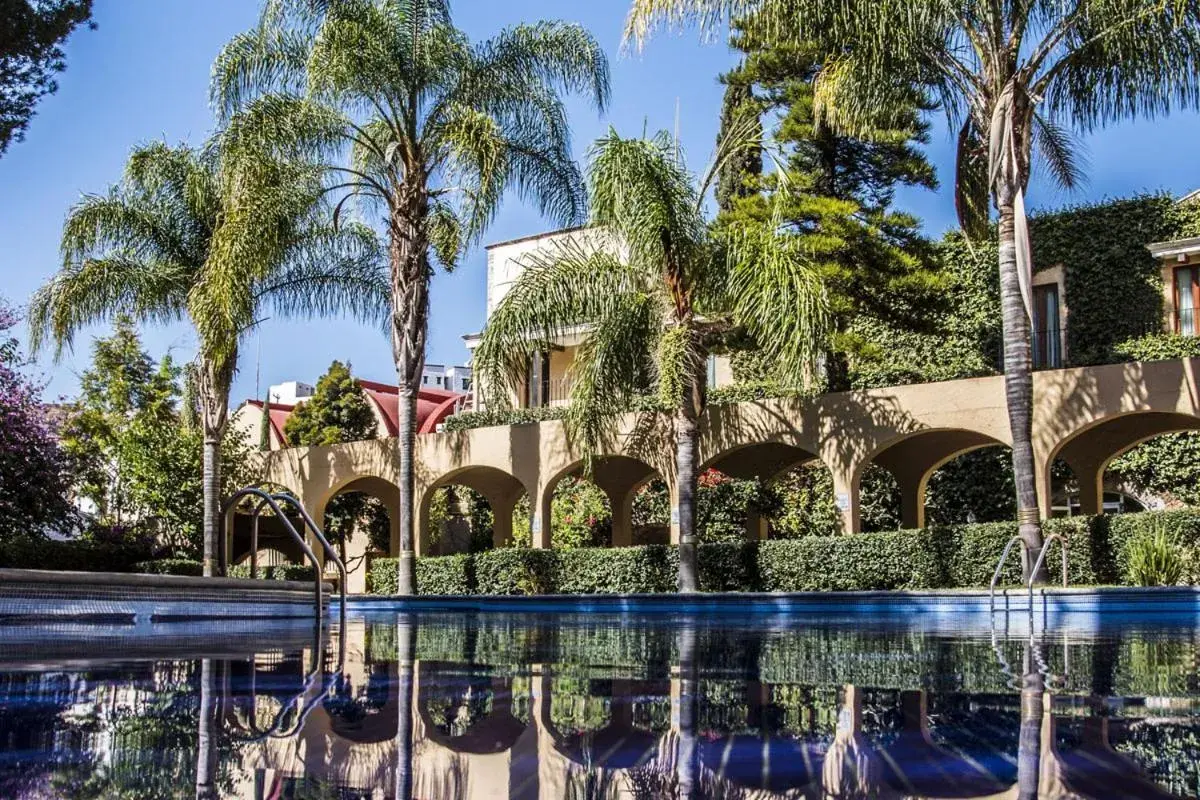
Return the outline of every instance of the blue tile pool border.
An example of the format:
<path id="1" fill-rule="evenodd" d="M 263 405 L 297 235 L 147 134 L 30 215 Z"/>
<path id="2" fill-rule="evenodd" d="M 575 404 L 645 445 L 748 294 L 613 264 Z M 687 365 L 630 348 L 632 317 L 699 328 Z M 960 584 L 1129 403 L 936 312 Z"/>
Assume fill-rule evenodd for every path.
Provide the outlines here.
<path id="1" fill-rule="evenodd" d="M 941 591 L 896 591 L 765 593 L 646 594 L 506 596 L 401 596 L 355 595 L 347 598 L 348 611 L 432 611 L 609 613 L 646 614 L 682 613 L 745 614 L 863 614 L 876 613 L 929 615 L 948 614 L 989 614 L 992 603 L 987 590 L 945 590 Z M 1031 609 L 1038 614 L 1082 614 L 1095 613 L 1195 615 L 1200 618 L 1200 587 L 1100 587 L 1096 588 L 1035 589 Z M 1028 589 L 997 590 L 994 603 L 996 614 L 1031 611 Z"/>

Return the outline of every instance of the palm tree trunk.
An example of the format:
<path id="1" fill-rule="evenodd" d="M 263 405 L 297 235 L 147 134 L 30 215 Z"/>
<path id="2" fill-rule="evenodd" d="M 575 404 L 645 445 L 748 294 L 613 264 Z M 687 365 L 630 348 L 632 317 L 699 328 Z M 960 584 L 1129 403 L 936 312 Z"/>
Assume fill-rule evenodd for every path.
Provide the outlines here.
<path id="1" fill-rule="evenodd" d="M 1003 351 L 1006 398 L 1009 421 L 1013 442 L 1012 453 L 1017 505 L 1018 532 L 1023 542 L 1022 556 L 1023 580 L 1028 581 L 1043 542 L 1037 496 L 1035 466 L 1032 443 L 1032 420 L 1033 404 L 1030 323 L 1021 293 L 1016 252 L 1014 190 L 1003 190 L 998 197 L 999 221 L 999 269 L 1003 324 Z M 1045 568 L 1036 580 L 1045 582 Z"/>
<path id="2" fill-rule="evenodd" d="M 220 446 L 228 419 L 228 399 L 236 358 L 236 350 L 221 357 L 202 357 L 197 372 L 197 392 L 200 408 L 204 441 L 203 446 L 203 474 L 202 478 L 203 496 L 203 574 L 208 577 L 217 574 L 217 564 L 220 557 L 222 525 L 221 510 Z"/>
<path id="3" fill-rule="evenodd" d="M 398 442 L 397 446 L 400 504 L 399 530 L 400 546 L 398 569 L 398 593 L 402 595 L 415 595 L 414 500 L 415 481 L 413 465 L 415 440 L 417 392 L 402 384 L 399 391 L 398 432 Z"/>
<path id="4" fill-rule="evenodd" d="M 686 409 L 681 408 L 676 414 L 675 421 L 676 451 L 676 485 L 679 532 L 679 564 L 678 587 L 680 592 L 689 593 L 699 591 L 698 578 L 696 531 L 696 508 L 698 419 Z"/>
<path id="5" fill-rule="evenodd" d="M 393 310 L 392 341 L 398 381 L 398 421 L 397 458 L 400 504 L 398 519 L 400 545 L 397 592 L 401 595 L 411 595 L 416 593 L 414 516 L 415 504 L 414 456 L 417 402 L 424 361 L 428 318 L 428 292 L 430 276 L 424 221 L 427 211 L 427 200 L 421 195 L 402 204 L 410 213 L 395 215 L 392 220 L 389 254 L 391 270 L 391 291 Z"/>
<path id="6" fill-rule="evenodd" d="M 220 438 L 211 437 L 206 433 L 203 444 L 203 475 L 202 479 L 204 508 L 203 515 L 203 575 L 208 576 L 215 576 L 220 544 L 221 511 Z"/>

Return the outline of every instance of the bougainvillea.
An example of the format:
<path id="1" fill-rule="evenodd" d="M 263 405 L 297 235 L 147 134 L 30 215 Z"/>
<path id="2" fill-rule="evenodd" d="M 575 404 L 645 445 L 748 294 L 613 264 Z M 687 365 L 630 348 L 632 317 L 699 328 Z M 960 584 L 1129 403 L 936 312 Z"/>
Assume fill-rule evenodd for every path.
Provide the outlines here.
<path id="1" fill-rule="evenodd" d="M 69 484 L 67 458 L 58 446 L 49 411 L 41 399 L 41 389 L 27 377 L 17 341 L 9 333 L 17 322 L 16 314 L 0 299 L 0 541 L 18 537 L 39 537 L 51 530 L 62 530 L 69 525 L 72 512 L 67 496 Z"/>

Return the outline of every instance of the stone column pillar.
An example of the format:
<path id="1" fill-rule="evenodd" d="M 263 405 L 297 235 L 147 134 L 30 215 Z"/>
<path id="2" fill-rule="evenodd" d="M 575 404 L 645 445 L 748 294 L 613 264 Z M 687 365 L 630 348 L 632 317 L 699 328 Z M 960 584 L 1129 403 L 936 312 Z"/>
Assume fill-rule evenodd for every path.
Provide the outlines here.
<path id="1" fill-rule="evenodd" d="M 747 541 L 766 541 L 769 537 L 769 526 L 768 519 L 754 510 L 748 510 L 746 515 L 745 524 L 746 537 Z"/>
<path id="2" fill-rule="evenodd" d="M 895 475 L 901 496 L 901 528 L 906 529 L 919 529 L 925 527 L 925 506 L 927 475 L 909 474 Z"/>
<path id="3" fill-rule="evenodd" d="M 509 498 L 501 496 L 487 498 L 493 514 L 493 547 L 498 548 L 512 546 L 513 517 L 518 497 Z"/>
<path id="4" fill-rule="evenodd" d="M 835 495 L 835 501 L 841 520 L 841 532 L 845 534 L 861 533 L 860 498 L 860 488 L 858 479 L 848 470 L 844 471 L 833 470 L 833 487 Z"/>
<path id="5" fill-rule="evenodd" d="M 542 549 L 550 549 L 552 545 L 552 536 L 551 527 L 553 487 L 546 487 L 539 490 L 539 494 L 531 508 L 531 531 L 532 547 Z"/>
<path id="6" fill-rule="evenodd" d="M 1095 461 L 1088 461 L 1069 464 L 1074 473 L 1079 492 L 1080 513 L 1084 515 L 1099 515 L 1103 513 L 1103 478 L 1105 470 L 1105 465 Z"/>
<path id="7" fill-rule="evenodd" d="M 636 490 L 619 491 L 615 490 L 604 490 L 609 502 L 612 518 L 612 525 L 611 546 L 616 547 L 626 547 L 633 545 L 632 522 L 632 508 Z"/>

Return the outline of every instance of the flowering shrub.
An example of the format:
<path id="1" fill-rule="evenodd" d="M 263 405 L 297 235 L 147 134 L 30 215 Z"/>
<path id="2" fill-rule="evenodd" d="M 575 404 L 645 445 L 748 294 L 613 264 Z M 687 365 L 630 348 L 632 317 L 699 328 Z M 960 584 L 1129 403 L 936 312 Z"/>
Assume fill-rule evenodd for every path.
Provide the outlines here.
<path id="1" fill-rule="evenodd" d="M 0 541 L 21 537 L 41 537 L 50 529 L 62 529 L 70 525 L 72 509 L 67 499 L 69 480 L 68 460 L 58 445 L 40 390 L 23 372 L 26 362 L 21 358 L 17 341 L 8 334 L 17 322 L 17 315 L 0 300 Z"/>

